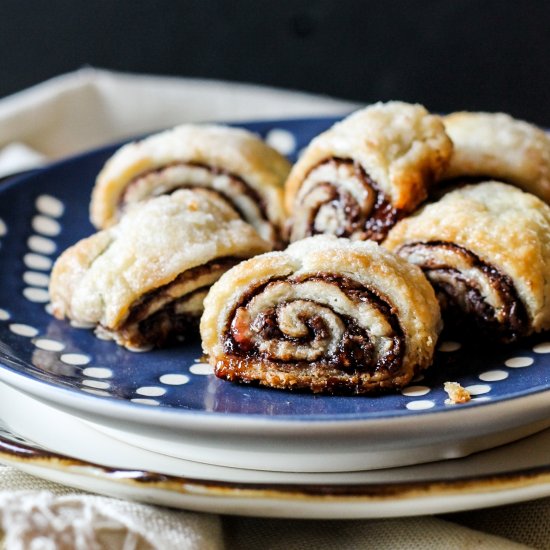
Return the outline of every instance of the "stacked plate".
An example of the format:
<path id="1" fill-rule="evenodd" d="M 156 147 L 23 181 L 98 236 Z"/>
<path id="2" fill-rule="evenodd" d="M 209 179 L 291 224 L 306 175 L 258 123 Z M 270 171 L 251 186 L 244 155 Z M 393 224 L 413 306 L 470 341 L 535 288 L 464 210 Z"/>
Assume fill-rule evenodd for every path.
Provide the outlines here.
<path id="1" fill-rule="evenodd" d="M 0 189 L 0 264 L 3 276 L 0 292 L 0 413 L 7 427 L 0 440 L 0 459 L 44 477 L 103 493 L 193 509 L 244 514 L 302 517 L 376 517 L 449 511 L 498 504 L 550 495 L 550 430 L 550 377 L 550 335 L 544 334 L 514 347 L 488 349 L 442 340 L 433 369 L 399 394 L 375 398 L 316 396 L 235 385 L 216 379 L 201 358 L 200 342 L 190 342 L 181 348 L 136 354 L 95 338 L 91 330 L 57 321 L 48 313 L 48 274 L 57 253 L 92 231 L 86 210 L 96 173 L 115 148 L 110 146 L 14 181 Z M 258 122 L 246 125 L 289 155 L 296 154 L 311 138 L 334 122 L 330 119 Z M 465 405 L 447 405 L 443 384 L 451 379 L 468 389 L 475 399 Z"/>

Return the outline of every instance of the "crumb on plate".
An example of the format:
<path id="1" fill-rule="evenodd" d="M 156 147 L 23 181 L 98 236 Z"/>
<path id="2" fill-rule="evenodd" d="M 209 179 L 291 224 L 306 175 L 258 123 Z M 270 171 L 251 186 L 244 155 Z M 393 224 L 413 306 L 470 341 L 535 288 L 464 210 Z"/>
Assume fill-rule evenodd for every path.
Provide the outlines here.
<path id="1" fill-rule="evenodd" d="M 471 395 L 469 391 L 461 386 L 458 382 L 444 382 L 444 388 L 445 392 L 449 395 L 449 398 L 445 400 L 445 404 L 449 405 L 460 404 L 465 403 L 471 400 Z"/>

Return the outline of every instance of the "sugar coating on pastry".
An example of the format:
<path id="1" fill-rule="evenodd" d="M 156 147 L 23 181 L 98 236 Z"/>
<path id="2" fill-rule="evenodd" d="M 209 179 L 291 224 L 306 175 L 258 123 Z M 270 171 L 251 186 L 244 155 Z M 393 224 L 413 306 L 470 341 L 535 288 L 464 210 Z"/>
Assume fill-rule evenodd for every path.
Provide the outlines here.
<path id="1" fill-rule="evenodd" d="M 161 196 L 131 208 L 118 224 L 81 241 L 64 252 L 57 260 L 52 273 L 50 291 L 54 315 L 59 318 L 67 317 L 80 322 L 96 324 L 113 333 L 119 343 L 134 345 L 141 335 L 124 335 L 125 324 L 144 320 L 152 314 L 158 314 L 167 325 L 172 321 L 160 312 L 164 307 L 176 307 L 173 317 L 187 313 L 195 317 L 202 312 L 202 301 L 207 289 L 224 271 L 242 259 L 267 251 L 270 247 L 249 224 L 243 222 L 227 202 L 207 190 L 179 190 L 172 194 Z"/>
<path id="2" fill-rule="evenodd" d="M 425 206 L 414 215 L 399 222 L 390 232 L 383 245 L 422 267 L 444 301 L 451 301 L 453 307 L 463 310 L 483 328 L 507 341 L 514 340 L 525 335 L 550 328 L 550 207 L 538 198 L 509 185 L 494 181 L 467 186 L 447 194 L 438 202 Z"/>
<path id="3" fill-rule="evenodd" d="M 412 211 L 426 199 L 429 189 L 447 167 L 453 146 L 445 131 L 440 117 L 429 114 L 423 106 L 393 101 L 386 103 L 378 103 L 357 111 L 318 136 L 311 142 L 293 168 L 285 185 L 285 205 L 291 216 L 291 240 L 297 240 L 309 235 L 322 233 L 351 238 L 381 240 L 398 218 Z"/>
<path id="4" fill-rule="evenodd" d="M 290 169 L 290 164 L 285 158 L 254 134 L 245 130 L 218 125 L 186 124 L 125 145 L 109 159 L 98 176 L 92 195 L 91 208 L 91 220 L 97 228 L 105 228 L 116 222 L 128 204 L 171 192 L 179 188 L 208 188 L 230 202 L 244 220 L 252 224 L 264 239 L 274 242 L 280 238 L 280 228 L 284 220 L 283 199 L 283 185 Z"/>
<path id="5" fill-rule="evenodd" d="M 454 149 L 450 164 L 445 174 L 445 179 L 453 179 L 463 177 L 481 177 L 487 179 L 500 180 L 517 186 L 533 194 L 550 203 L 550 135 L 534 125 L 517 119 L 503 113 L 467 112 L 456 112 L 443 118 L 446 130 L 453 142 Z"/>
<path id="6" fill-rule="evenodd" d="M 354 242 L 329 236 L 317 236 L 294 243 L 284 251 L 264 254 L 243 262 L 226 272 L 212 288 L 205 301 L 205 311 L 201 320 L 201 333 L 203 348 L 219 377 L 242 382 L 252 382 L 280 389 L 296 389 L 321 393 L 365 394 L 391 390 L 404 386 L 419 371 L 431 365 L 434 349 L 441 326 L 439 307 L 433 291 L 419 269 L 371 242 Z"/>

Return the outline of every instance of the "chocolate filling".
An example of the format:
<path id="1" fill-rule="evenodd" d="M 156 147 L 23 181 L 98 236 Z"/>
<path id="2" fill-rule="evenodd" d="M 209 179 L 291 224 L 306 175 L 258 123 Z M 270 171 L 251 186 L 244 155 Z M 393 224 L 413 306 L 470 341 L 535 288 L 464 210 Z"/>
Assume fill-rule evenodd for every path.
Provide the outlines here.
<path id="1" fill-rule="evenodd" d="M 364 372 L 373 373 L 381 371 L 395 373 L 401 368 L 404 351 L 404 335 L 394 310 L 387 302 L 372 290 L 362 286 L 348 278 L 321 273 L 314 276 L 305 276 L 301 278 L 288 279 L 284 280 L 292 285 L 312 281 L 320 281 L 335 285 L 353 301 L 365 301 L 373 305 L 388 322 L 392 329 L 391 345 L 375 360 L 375 349 L 367 330 L 359 325 L 353 318 L 343 315 L 338 316 L 345 327 L 345 331 L 334 353 L 319 360 L 310 362 L 292 360 L 286 361 L 271 357 L 257 348 L 252 341 L 242 338 L 236 338 L 230 322 L 223 337 L 224 351 L 228 356 L 254 358 L 258 361 L 277 364 L 277 368 L 313 368 L 325 366 L 347 372 Z M 263 340 L 284 340 L 297 344 L 306 344 L 314 339 L 327 337 L 329 329 L 321 317 L 315 316 L 302 320 L 308 327 L 308 335 L 298 338 L 288 336 L 281 331 L 277 323 L 276 308 L 270 308 L 256 317 L 250 327 Z M 262 293 L 267 286 L 282 279 L 273 279 L 254 288 L 250 289 L 236 306 L 229 318 L 233 321 L 239 308 L 245 308 L 252 298 Z"/>
<path id="2" fill-rule="evenodd" d="M 176 300 L 138 323 L 138 330 L 140 341 L 154 345 L 158 347 L 162 347 L 179 342 L 184 341 L 190 333 L 196 333 L 199 323 L 200 315 L 176 313 L 177 305 L 183 301 L 187 301 L 193 294 L 198 293 L 204 289 L 197 289 L 197 290 L 185 296 L 185 300 Z"/>
<path id="3" fill-rule="evenodd" d="M 374 200 L 369 204 L 359 204 L 356 200 L 348 191 L 339 188 L 338 182 L 326 182 L 319 185 L 325 185 L 331 189 L 327 200 L 319 204 L 309 212 L 308 225 L 309 229 L 307 237 L 324 232 L 315 228 L 315 221 L 322 207 L 330 204 L 344 213 L 345 221 L 335 232 L 336 236 L 341 237 L 359 236 L 360 238 L 382 242 L 391 228 L 404 215 L 403 211 L 394 207 L 375 181 L 371 179 L 360 164 L 350 159 L 333 157 L 314 166 L 304 178 L 304 182 L 311 172 L 322 165 L 332 164 L 336 170 L 342 163 L 353 167 L 355 176 L 364 188 L 374 195 Z"/>
<path id="4" fill-rule="evenodd" d="M 435 290 L 447 323 L 461 327 L 464 331 L 472 332 L 472 327 L 468 328 L 468 320 L 473 320 L 478 333 L 494 336 L 505 342 L 511 342 L 528 333 L 529 321 L 526 309 L 518 294 L 511 278 L 491 265 L 483 261 L 475 254 L 469 250 L 453 243 L 441 241 L 430 241 L 406 244 L 397 251 L 400 256 L 407 257 L 422 248 L 444 248 L 460 256 L 467 261 L 470 267 L 477 269 L 483 274 L 491 287 L 498 296 L 502 304 L 498 311 L 490 304 L 486 300 L 475 281 L 458 269 L 442 263 L 435 257 L 420 265 Z"/>
<path id="5" fill-rule="evenodd" d="M 195 295 L 205 290 L 208 286 L 197 288 L 186 294 L 175 299 L 170 294 L 170 290 L 175 286 L 198 278 L 213 271 L 221 270 L 226 271 L 242 260 L 235 257 L 218 258 L 200 266 L 184 271 L 169 283 L 154 289 L 146 293 L 132 304 L 128 316 L 118 331 L 135 346 L 150 345 L 161 346 L 170 343 L 183 340 L 190 331 L 194 332 L 198 325 L 200 314 L 195 315 L 191 313 L 177 313 L 178 306 L 188 301 Z M 149 309 L 157 301 L 165 302 L 161 308 L 150 314 Z"/>
<path id="6" fill-rule="evenodd" d="M 250 186 L 244 179 L 233 173 L 224 170 L 218 167 L 196 162 L 175 162 L 165 165 L 159 168 L 144 172 L 128 183 L 128 184 L 119 198 L 117 206 L 117 211 L 122 214 L 128 201 L 127 197 L 130 193 L 133 187 L 138 183 L 140 179 L 146 177 L 151 174 L 159 174 L 172 167 L 179 166 L 186 166 L 200 168 L 206 170 L 214 176 L 223 175 L 229 177 L 238 188 L 240 194 L 245 195 L 257 206 L 262 220 L 270 224 L 273 229 L 277 243 L 282 243 L 280 231 L 278 227 L 270 222 L 267 212 L 267 206 L 264 200 L 255 189 Z M 218 195 L 230 204 L 238 213 L 243 220 L 251 223 L 242 210 L 233 200 L 232 197 L 219 190 L 208 187 L 203 187 Z M 182 183 L 163 194 L 171 194 L 180 189 L 192 189 L 201 188 L 200 186 L 188 184 Z"/>

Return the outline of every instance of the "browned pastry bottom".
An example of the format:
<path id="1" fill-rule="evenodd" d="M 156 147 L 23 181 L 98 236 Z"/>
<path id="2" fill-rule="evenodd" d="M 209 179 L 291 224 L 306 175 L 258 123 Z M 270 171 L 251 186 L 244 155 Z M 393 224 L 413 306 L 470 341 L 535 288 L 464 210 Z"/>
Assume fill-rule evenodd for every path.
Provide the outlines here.
<path id="1" fill-rule="evenodd" d="M 357 395 L 378 394 L 395 390 L 403 387 L 410 381 L 411 377 L 407 375 L 397 376 L 389 379 L 386 372 L 376 372 L 366 376 L 360 371 L 346 372 L 333 366 L 313 363 L 299 363 L 291 364 L 279 363 L 259 358 L 249 359 L 242 357 L 227 356 L 216 361 L 215 368 L 216 376 L 234 382 L 253 383 L 279 389 L 294 390 L 306 392 L 339 395 Z"/>

